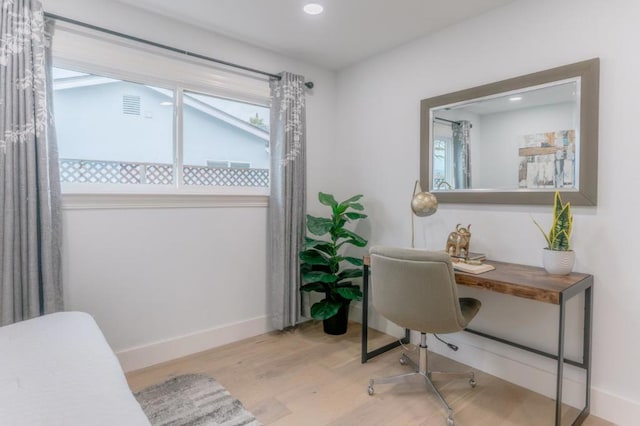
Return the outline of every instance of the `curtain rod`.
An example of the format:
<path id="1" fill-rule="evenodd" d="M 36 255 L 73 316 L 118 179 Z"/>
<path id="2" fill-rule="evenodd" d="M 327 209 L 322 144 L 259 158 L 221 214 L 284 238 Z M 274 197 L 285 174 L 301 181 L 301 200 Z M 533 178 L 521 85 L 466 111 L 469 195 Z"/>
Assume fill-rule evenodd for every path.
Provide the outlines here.
<path id="1" fill-rule="evenodd" d="M 460 121 L 456 121 L 450 120 L 443 118 L 438 117 L 434 117 L 434 120 L 438 120 L 448 122 L 448 123 L 460 125 Z"/>
<path id="2" fill-rule="evenodd" d="M 45 12 L 45 17 L 79 26 L 111 35 L 123 38 L 155 47 L 203 60 L 242 70 L 280 80 L 281 76 L 271 73 L 248 67 L 211 57 L 166 45 L 115 31 L 69 18 Z M 311 90 L 314 86 L 314 82 L 304 82 L 305 86 Z"/>

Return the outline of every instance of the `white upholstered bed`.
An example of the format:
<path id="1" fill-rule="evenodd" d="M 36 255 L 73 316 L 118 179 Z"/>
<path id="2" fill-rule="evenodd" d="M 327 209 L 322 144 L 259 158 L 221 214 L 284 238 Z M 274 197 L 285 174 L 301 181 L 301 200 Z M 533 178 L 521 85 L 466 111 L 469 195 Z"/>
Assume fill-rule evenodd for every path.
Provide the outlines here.
<path id="1" fill-rule="evenodd" d="M 123 372 L 117 359 L 91 315 L 77 312 L 66 312 L 49 315 L 0 328 L 0 425 L 23 426 L 38 426 L 113 425 L 126 426 L 149 425 L 147 418 L 130 391 Z"/>

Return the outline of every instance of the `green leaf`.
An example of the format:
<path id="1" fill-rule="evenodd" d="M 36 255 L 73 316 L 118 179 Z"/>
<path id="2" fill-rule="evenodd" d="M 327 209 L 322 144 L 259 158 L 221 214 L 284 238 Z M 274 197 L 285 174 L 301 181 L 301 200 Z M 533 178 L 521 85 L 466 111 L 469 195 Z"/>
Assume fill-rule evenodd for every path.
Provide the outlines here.
<path id="1" fill-rule="evenodd" d="M 299 259 L 308 264 L 315 265 L 330 265 L 331 261 L 329 258 L 318 251 L 313 249 L 307 250 L 300 252 Z"/>
<path id="2" fill-rule="evenodd" d="M 313 282 L 334 283 L 338 281 L 338 278 L 336 274 L 334 274 L 322 271 L 310 271 L 308 272 L 304 272 L 302 275 L 304 281 L 309 283 Z"/>
<path id="3" fill-rule="evenodd" d="M 570 204 L 564 205 L 555 219 L 552 227 L 551 248 L 553 250 L 569 250 L 569 240 L 571 227 Z"/>
<path id="4" fill-rule="evenodd" d="M 315 239 L 309 237 L 305 237 L 304 248 L 305 249 L 310 249 L 322 244 L 326 244 L 327 242 L 328 241 Z"/>
<path id="5" fill-rule="evenodd" d="M 369 217 L 365 214 L 353 212 L 348 212 L 344 214 L 350 219 L 354 220 L 359 219 L 363 219 Z"/>
<path id="6" fill-rule="evenodd" d="M 319 193 L 319 197 L 318 197 L 321 204 L 329 206 L 333 208 L 334 207 L 338 205 L 338 204 L 333 195 L 320 192 Z"/>
<path id="7" fill-rule="evenodd" d="M 551 249 L 551 242 L 548 235 L 538 223 L 535 219 L 532 218 L 533 221 L 543 235 L 547 243 L 549 249 L 550 247 Z"/>
<path id="8" fill-rule="evenodd" d="M 309 215 L 307 215 L 307 228 L 312 234 L 320 236 L 329 233 L 334 223 L 329 219 L 325 218 L 320 218 Z"/>
<path id="9" fill-rule="evenodd" d="M 350 204 L 361 199 L 363 196 L 362 194 L 358 194 L 358 195 L 353 196 L 348 199 L 341 202 L 341 204 Z"/>
<path id="10" fill-rule="evenodd" d="M 326 241 L 322 240 L 316 240 L 306 237 L 303 247 L 306 250 L 313 249 L 331 256 L 333 255 L 334 249 L 332 244 Z"/>
<path id="11" fill-rule="evenodd" d="M 362 266 L 363 264 L 363 260 L 362 258 L 348 257 L 344 257 L 344 260 L 356 266 Z"/>
<path id="12" fill-rule="evenodd" d="M 365 247 L 368 241 L 353 232 L 346 229 L 341 230 L 339 237 L 343 238 L 347 238 L 349 239 L 339 244 L 338 248 L 339 247 L 345 244 L 351 244 L 358 247 Z"/>
<path id="13" fill-rule="evenodd" d="M 316 282 L 303 285 L 299 288 L 303 291 L 308 292 L 316 291 L 317 292 L 323 292 L 327 291 L 327 286 L 322 284 L 323 283 Z"/>
<path id="14" fill-rule="evenodd" d="M 346 299 L 353 300 L 361 300 L 363 296 L 363 295 L 360 289 L 356 286 L 352 286 L 348 287 L 341 287 L 334 290 L 341 296 Z"/>
<path id="15" fill-rule="evenodd" d="M 337 313 L 340 308 L 342 304 L 339 302 L 332 301 L 325 299 L 312 305 L 311 310 L 311 315 L 313 319 L 319 320 L 323 320 L 332 317 Z"/>
<path id="16" fill-rule="evenodd" d="M 358 203 L 350 203 L 349 206 L 350 207 L 355 210 L 362 211 L 364 210 L 364 208 L 362 204 Z"/>
<path id="17" fill-rule="evenodd" d="M 345 269 L 338 274 L 339 281 L 348 278 L 354 278 L 363 276 L 362 269 L 357 269 L 351 268 L 353 269 Z"/>

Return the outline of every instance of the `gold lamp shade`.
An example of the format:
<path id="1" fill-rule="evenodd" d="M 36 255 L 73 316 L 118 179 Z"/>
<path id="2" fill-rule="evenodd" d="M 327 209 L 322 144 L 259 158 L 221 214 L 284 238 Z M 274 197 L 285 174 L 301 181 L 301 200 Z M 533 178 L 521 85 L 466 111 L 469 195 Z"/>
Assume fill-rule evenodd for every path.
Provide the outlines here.
<path id="1" fill-rule="evenodd" d="M 422 217 L 429 216 L 437 212 L 438 202 L 434 195 L 428 192 L 419 192 L 414 195 L 411 201 L 411 208 L 413 212 L 416 216 Z"/>
<path id="2" fill-rule="evenodd" d="M 411 232 L 411 247 L 414 248 L 414 237 L 415 233 L 414 224 L 414 215 L 421 217 L 424 217 L 432 215 L 437 212 L 438 203 L 437 198 L 431 193 L 422 191 L 419 180 L 416 180 L 411 203 L 412 216 L 411 214 L 411 223 L 412 227 Z"/>
<path id="3" fill-rule="evenodd" d="M 423 192 L 420 183 L 417 179 L 414 186 L 413 196 L 411 202 L 411 208 L 413 213 L 417 216 L 422 217 L 429 216 L 433 214 L 437 211 L 438 203 L 437 198 L 431 193 L 427 192 Z"/>

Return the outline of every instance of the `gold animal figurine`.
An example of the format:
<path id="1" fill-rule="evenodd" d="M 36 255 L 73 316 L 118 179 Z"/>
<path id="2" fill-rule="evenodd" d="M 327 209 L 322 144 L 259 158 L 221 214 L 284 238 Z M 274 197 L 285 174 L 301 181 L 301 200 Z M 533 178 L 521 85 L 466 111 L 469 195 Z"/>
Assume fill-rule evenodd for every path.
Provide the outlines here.
<path id="1" fill-rule="evenodd" d="M 457 224 L 455 232 L 451 232 L 448 237 L 446 247 L 446 252 L 450 255 L 458 257 L 463 257 L 462 253 L 464 252 L 464 258 L 468 260 L 469 252 L 469 245 L 471 236 L 470 229 L 470 224 L 466 228 L 461 226 L 461 224 Z"/>

